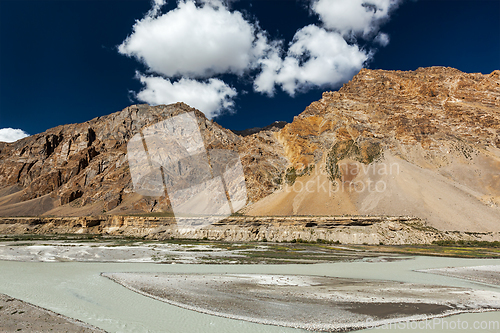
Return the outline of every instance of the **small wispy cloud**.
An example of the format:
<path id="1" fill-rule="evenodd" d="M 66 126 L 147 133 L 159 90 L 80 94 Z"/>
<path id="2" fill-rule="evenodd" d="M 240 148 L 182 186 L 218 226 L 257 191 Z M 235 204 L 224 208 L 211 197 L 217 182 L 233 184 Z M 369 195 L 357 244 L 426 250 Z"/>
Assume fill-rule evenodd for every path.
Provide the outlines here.
<path id="1" fill-rule="evenodd" d="M 397 8 L 402 0 L 311 0 L 311 8 L 320 18 L 325 28 L 340 33 L 346 38 L 355 37 L 359 37 L 370 39 L 376 35 L 380 28 L 380 26 L 388 20 L 392 11 Z"/>
<path id="2" fill-rule="evenodd" d="M 29 136 L 29 134 L 24 131 L 20 129 L 7 128 L 4 128 L 0 129 L 0 142 L 14 142 L 21 139 Z"/>
<path id="3" fill-rule="evenodd" d="M 380 33 L 374 38 L 374 42 L 384 47 L 388 45 L 390 41 L 389 35 L 385 33 Z"/>

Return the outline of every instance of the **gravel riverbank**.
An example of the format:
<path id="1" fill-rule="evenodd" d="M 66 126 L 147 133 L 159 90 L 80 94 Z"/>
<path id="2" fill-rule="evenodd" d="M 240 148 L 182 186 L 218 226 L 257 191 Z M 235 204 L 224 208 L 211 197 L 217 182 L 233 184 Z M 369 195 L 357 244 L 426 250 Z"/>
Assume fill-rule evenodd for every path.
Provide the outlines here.
<path id="1" fill-rule="evenodd" d="M 22 301 L 0 293 L 0 332 L 56 332 L 79 333 L 101 333 L 106 331 L 101 330 L 90 325 L 74 319 L 69 318 L 51 311 Z"/>
<path id="2" fill-rule="evenodd" d="M 134 291 L 180 307 L 208 314 L 253 322 L 318 331 L 328 331 L 351 330 L 410 320 L 421 320 L 461 313 L 500 310 L 500 292 L 483 291 L 464 288 L 423 285 L 391 281 L 369 280 L 311 276 L 286 275 L 238 274 L 203 274 L 133 273 L 103 273 L 102 275 Z"/>

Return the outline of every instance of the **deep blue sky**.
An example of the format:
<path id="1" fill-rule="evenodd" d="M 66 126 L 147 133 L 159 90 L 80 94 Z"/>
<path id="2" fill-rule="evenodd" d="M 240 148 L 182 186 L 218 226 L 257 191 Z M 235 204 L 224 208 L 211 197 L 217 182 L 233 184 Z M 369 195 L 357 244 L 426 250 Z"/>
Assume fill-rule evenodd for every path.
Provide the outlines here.
<path id="1" fill-rule="evenodd" d="M 116 48 L 131 32 L 135 19 L 141 19 L 151 7 L 150 0 L 104 0 L 98 1 L 58 0 L 50 1 L 0 0 L 0 128 L 9 127 L 22 129 L 32 135 L 58 125 L 84 121 L 120 110 L 131 104 L 138 103 L 128 91 L 139 91 L 142 85 L 134 78 L 135 70 L 144 71 L 144 67 L 135 60 L 119 54 Z M 426 66 L 451 66 L 466 72 L 488 73 L 500 68 L 500 0 L 443 1 L 405 1 L 391 16 L 391 20 L 382 26 L 382 31 L 390 35 L 390 45 L 380 49 L 367 67 L 371 68 L 397 70 L 411 70 Z M 273 98 L 252 92 L 252 85 L 243 79 L 226 78 L 239 92 L 235 102 L 235 113 L 221 116 L 215 119 L 222 126 L 237 130 L 269 124 L 276 120 L 290 121 L 313 101 L 318 100 L 325 89 L 316 89 L 291 97 L 279 89 Z M 288 43 L 298 28 L 317 22 L 317 18 L 309 14 L 303 1 L 237 1 L 233 6 L 257 17 L 261 27 L 273 37 L 279 37 Z M 176 2 L 170 1 L 168 6 L 174 6 Z"/>

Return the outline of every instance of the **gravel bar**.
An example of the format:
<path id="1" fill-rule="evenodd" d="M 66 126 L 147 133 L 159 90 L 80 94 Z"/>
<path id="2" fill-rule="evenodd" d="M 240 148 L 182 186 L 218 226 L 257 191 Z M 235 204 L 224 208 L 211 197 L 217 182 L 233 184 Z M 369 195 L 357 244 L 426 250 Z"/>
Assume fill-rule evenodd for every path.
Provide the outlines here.
<path id="1" fill-rule="evenodd" d="M 345 331 L 371 327 L 411 320 L 422 320 L 461 313 L 500 310 L 500 292 L 495 292 L 453 287 L 426 285 L 388 281 L 312 276 L 255 274 L 181 274 L 159 273 L 101 273 L 106 277 L 136 292 L 183 308 L 208 314 L 258 323 L 297 328 L 316 331 Z"/>

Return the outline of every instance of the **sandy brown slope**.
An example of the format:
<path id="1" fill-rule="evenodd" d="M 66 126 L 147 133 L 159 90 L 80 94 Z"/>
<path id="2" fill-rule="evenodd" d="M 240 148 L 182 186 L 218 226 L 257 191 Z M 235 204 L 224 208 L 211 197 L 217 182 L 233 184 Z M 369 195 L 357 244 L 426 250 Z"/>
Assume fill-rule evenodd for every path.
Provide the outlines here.
<path id="1" fill-rule="evenodd" d="M 411 72 L 363 70 L 337 92 L 324 93 L 321 100 L 312 104 L 278 133 L 290 164 L 281 190 L 248 208 L 247 212 L 252 215 L 325 214 L 415 215 L 425 219 L 434 227 L 445 230 L 482 231 L 499 231 L 500 225 L 500 70 L 487 75 L 463 73 L 455 69 L 434 67 Z"/>

